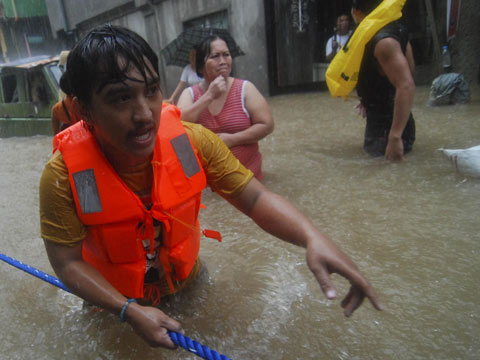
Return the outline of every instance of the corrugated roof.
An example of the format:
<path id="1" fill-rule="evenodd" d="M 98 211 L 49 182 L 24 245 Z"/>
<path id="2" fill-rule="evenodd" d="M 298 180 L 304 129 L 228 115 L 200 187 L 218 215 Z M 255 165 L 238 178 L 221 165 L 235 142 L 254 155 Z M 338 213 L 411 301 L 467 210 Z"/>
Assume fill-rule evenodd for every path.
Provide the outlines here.
<path id="1" fill-rule="evenodd" d="M 48 55 L 42 55 L 38 56 L 32 57 L 27 58 L 19 59 L 12 62 L 0 64 L 0 68 L 13 67 L 27 68 L 32 68 L 39 65 L 45 64 L 51 62 L 58 61 L 60 57 L 56 56 L 52 57 Z"/>

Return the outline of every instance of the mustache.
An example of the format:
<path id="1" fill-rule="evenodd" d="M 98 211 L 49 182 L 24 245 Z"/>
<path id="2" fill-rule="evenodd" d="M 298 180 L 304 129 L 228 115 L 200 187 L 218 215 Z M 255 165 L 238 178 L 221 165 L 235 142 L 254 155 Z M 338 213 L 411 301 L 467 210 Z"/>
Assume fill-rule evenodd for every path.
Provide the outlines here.
<path id="1" fill-rule="evenodd" d="M 155 128 L 155 123 L 151 121 L 140 121 L 135 123 L 134 129 L 133 129 L 128 132 L 128 135 L 135 136 L 139 134 L 144 133 L 151 130 Z"/>

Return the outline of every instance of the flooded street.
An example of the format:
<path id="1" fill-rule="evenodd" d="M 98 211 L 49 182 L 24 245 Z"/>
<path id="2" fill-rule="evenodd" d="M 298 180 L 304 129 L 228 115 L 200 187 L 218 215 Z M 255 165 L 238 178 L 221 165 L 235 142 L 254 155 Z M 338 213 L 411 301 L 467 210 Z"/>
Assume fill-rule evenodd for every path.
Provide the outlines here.
<path id="1" fill-rule="evenodd" d="M 413 112 L 417 126 L 417 139 L 412 153 L 399 165 L 371 158 L 362 151 L 364 121 L 354 113 L 355 100 L 332 99 L 327 92 L 279 96 L 268 99 L 276 124 L 275 131 L 260 143 L 264 161 L 264 184 L 288 198 L 349 254 L 373 284 L 386 310 L 377 313 L 368 302 L 349 319 L 344 318 L 338 300 L 327 302 L 306 265 L 303 250 L 269 236 L 222 199 L 207 190 L 203 200 L 206 207 L 201 213 L 201 227 L 222 231 L 223 242 L 202 238 L 201 256 L 209 275 L 164 305 L 163 310 L 181 322 L 187 336 L 233 359 L 271 360 L 320 359 L 478 359 L 480 355 L 480 284 L 478 280 L 480 247 L 480 179 L 467 178 L 456 172 L 438 148 L 466 148 L 480 144 L 480 99 L 478 87 L 473 90 L 470 104 L 427 108 L 428 86 L 417 89 Z M 132 332 L 129 324 L 121 324 L 116 316 L 83 308 L 82 300 L 0 261 L 0 339 L 1 359 L 200 359 L 183 349 L 172 351 L 151 348 Z M 0 139 L 0 252 L 53 275 L 39 234 L 38 185 L 42 170 L 51 153 L 51 136 Z M 346 294 L 349 284 L 334 275 L 340 295 Z"/>

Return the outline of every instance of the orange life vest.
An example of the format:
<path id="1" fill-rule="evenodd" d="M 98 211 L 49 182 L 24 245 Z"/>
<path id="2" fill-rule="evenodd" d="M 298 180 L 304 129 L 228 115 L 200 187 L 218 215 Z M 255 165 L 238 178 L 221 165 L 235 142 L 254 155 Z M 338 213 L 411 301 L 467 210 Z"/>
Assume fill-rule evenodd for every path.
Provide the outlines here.
<path id="1" fill-rule="evenodd" d="M 172 280 L 182 280 L 188 277 L 198 256 L 200 243 L 200 232 L 198 217 L 202 189 L 206 187 L 206 178 L 197 156 L 180 120 L 180 111 L 174 105 L 164 105 L 151 163 L 153 168 L 152 208 L 148 211 L 139 199 L 119 177 L 101 151 L 94 137 L 81 121 L 57 135 L 54 139 L 54 151 L 58 149 L 62 154 L 69 173 L 69 177 L 78 216 L 87 227 L 89 233 L 83 244 L 83 258 L 102 273 L 105 278 L 121 293 L 129 297 L 142 298 L 146 263 L 146 251 L 142 241 L 150 241 L 150 251 L 153 252 L 154 218 L 162 223 L 162 242 L 158 256 L 162 264 L 170 286 L 173 290 Z"/>

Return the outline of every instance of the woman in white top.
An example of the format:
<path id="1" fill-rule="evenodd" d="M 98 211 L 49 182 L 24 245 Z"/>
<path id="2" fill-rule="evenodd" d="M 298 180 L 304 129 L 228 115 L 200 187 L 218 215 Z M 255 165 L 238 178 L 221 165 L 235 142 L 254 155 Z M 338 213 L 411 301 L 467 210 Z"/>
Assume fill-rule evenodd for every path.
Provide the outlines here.
<path id="1" fill-rule="evenodd" d="M 198 73 L 195 70 L 195 57 L 196 53 L 195 49 L 191 49 L 189 56 L 190 64 L 186 65 L 183 70 L 178 84 L 171 96 L 165 100 L 166 102 L 176 104 L 178 97 L 185 87 L 192 86 L 204 80 L 196 74 Z"/>

